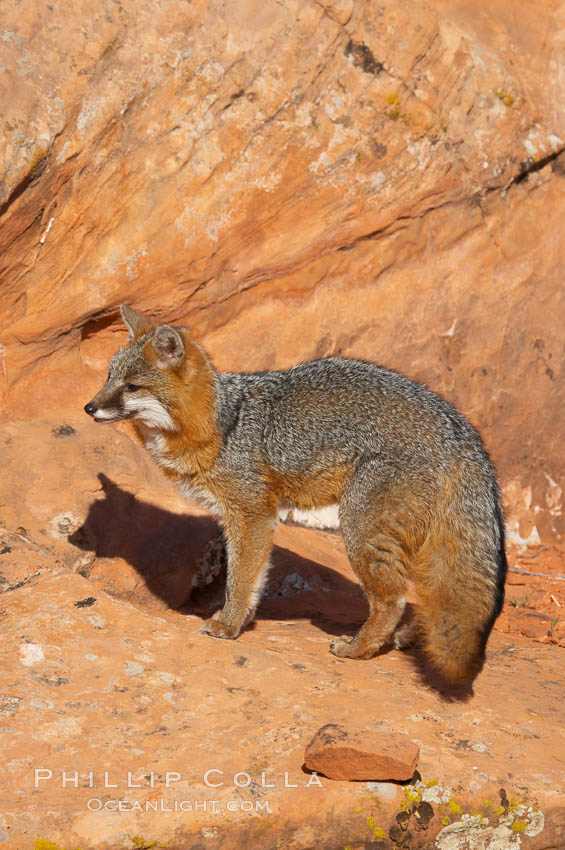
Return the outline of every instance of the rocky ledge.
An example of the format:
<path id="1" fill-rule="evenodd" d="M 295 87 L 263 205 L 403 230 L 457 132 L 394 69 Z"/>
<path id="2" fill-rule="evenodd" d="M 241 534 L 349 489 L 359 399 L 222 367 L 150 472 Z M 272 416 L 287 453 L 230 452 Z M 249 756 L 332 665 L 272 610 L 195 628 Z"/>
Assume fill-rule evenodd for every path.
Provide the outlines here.
<path id="1" fill-rule="evenodd" d="M 431 675 L 416 652 L 389 651 L 369 661 L 340 660 L 329 653 L 330 637 L 355 629 L 366 615 L 366 604 L 345 557 L 339 534 L 280 525 L 268 587 L 254 623 L 236 642 L 217 641 L 200 633 L 201 620 L 219 606 L 222 596 L 222 554 L 213 522 L 196 508 L 183 505 L 168 485 L 144 465 L 144 456 L 125 433 L 78 422 L 4 426 L 4 481 L 12 494 L 0 513 L 2 661 L 0 704 L 2 744 L 0 846 L 16 850 L 115 850 L 156 847 L 238 850 L 245 845 L 264 850 L 436 848 L 440 850 L 548 850 L 565 844 L 563 662 L 560 619 L 542 610 L 565 605 L 563 581 L 511 572 L 506 607 L 490 640 L 486 664 L 470 690 L 446 690 Z M 387 733 L 404 736 L 420 751 L 417 770 L 408 782 L 332 780 L 305 768 L 305 748 L 319 728 L 329 724 L 357 729 L 356 747 Z M 510 554 L 511 565 L 534 572 L 557 572 L 564 555 L 555 549 Z M 538 617 L 530 637 L 517 633 L 526 614 Z M 207 570 L 218 576 L 206 585 Z"/>

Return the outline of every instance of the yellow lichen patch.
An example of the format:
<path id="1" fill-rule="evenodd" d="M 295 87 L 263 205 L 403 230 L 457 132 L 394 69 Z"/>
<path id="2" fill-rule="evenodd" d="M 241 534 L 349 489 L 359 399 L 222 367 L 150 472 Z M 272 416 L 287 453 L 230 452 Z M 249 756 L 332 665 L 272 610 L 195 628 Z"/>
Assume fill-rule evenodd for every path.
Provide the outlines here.
<path id="1" fill-rule="evenodd" d="M 366 821 L 367 825 L 370 829 L 373 829 L 375 826 L 375 821 L 373 816 L 369 816 Z"/>
<path id="2" fill-rule="evenodd" d="M 373 831 L 373 833 L 374 837 L 378 839 L 384 840 L 388 837 L 387 836 L 383 829 L 379 827 L 375 827 Z"/>
<path id="3" fill-rule="evenodd" d="M 360 814 L 362 810 L 361 807 L 355 807 L 354 812 L 356 814 Z"/>
<path id="4" fill-rule="evenodd" d="M 43 168 L 47 154 L 44 149 L 37 149 L 34 153 L 31 159 L 30 164 L 28 170 L 28 177 L 34 178 L 40 174 Z"/>
<path id="5" fill-rule="evenodd" d="M 146 841 L 143 836 L 133 835 L 130 840 L 134 843 L 135 850 L 149 850 L 155 846 L 155 841 Z"/>
<path id="6" fill-rule="evenodd" d="M 387 114 L 391 119 L 396 120 L 401 117 L 402 114 L 400 108 L 400 98 L 398 93 L 390 93 L 387 99 L 387 102 L 390 107 Z"/>
<path id="7" fill-rule="evenodd" d="M 451 818 L 447 815 L 443 817 L 441 823 L 445 826 L 449 825 L 451 822 Z"/>
<path id="8" fill-rule="evenodd" d="M 526 831 L 527 825 L 526 821 L 520 819 L 516 819 L 511 825 L 511 830 L 516 833 L 523 833 Z"/>
<path id="9" fill-rule="evenodd" d="M 450 811 L 454 814 L 461 814 L 462 810 L 460 805 L 454 800 L 450 800 L 448 804 L 449 806 Z"/>
<path id="10" fill-rule="evenodd" d="M 514 104 L 516 99 L 514 95 L 507 91 L 503 89 L 498 89 L 496 92 L 498 99 L 502 101 L 507 108 L 510 108 Z"/>
<path id="11" fill-rule="evenodd" d="M 421 802 L 421 794 L 412 786 L 405 786 L 404 791 L 406 800 L 414 802 Z"/>

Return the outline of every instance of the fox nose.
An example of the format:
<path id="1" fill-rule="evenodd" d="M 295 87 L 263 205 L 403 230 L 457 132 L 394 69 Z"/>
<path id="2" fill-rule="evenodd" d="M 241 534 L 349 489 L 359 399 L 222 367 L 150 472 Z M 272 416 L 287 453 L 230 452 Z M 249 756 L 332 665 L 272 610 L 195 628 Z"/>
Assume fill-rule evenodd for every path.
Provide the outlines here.
<path id="1" fill-rule="evenodd" d="M 95 405 L 91 402 L 90 402 L 85 405 L 84 409 L 86 413 L 92 416 L 94 415 L 97 409 Z"/>

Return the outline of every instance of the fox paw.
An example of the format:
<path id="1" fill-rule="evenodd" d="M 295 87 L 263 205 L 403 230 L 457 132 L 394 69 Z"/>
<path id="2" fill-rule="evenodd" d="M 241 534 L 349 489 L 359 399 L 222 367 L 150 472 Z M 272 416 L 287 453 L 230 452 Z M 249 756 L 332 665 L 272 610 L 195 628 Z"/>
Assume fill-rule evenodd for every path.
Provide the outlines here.
<path id="1" fill-rule="evenodd" d="M 341 636 L 333 639 L 330 643 L 330 651 L 335 655 L 339 657 L 352 657 L 352 651 L 353 647 L 351 645 L 353 641 L 353 637 L 349 636 Z"/>
<path id="2" fill-rule="evenodd" d="M 373 643 L 365 641 L 360 641 L 357 636 L 353 637 L 349 636 L 342 636 L 332 640 L 330 644 L 330 651 L 335 655 L 339 657 L 357 659 L 370 659 L 378 652 L 383 643 Z"/>
<path id="3" fill-rule="evenodd" d="M 203 633 L 216 638 L 227 639 L 233 639 L 237 638 L 237 632 L 219 620 L 215 619 L 208 619 L 202 626 L 200 630 Z"/>

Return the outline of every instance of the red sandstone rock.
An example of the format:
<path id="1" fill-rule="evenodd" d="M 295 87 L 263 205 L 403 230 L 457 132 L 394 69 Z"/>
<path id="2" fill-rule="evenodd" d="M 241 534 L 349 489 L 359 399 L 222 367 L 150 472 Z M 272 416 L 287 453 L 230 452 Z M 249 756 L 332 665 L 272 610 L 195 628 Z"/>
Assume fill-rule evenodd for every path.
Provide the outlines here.
<path id="1" fill-rule="evenodd" d="M 360 624 L 367 615 L 367 604 L 352 573 L 339 535 L 295 527 L 279 527 L 271 570 L 255 623 L 235 641 L 214 641 L 199 633 L 200 624 L 223 602 L 222 579 L 191 592 L 193 578 L 214 556 L 215 524 L 200 511 L 184 503 L 149 463 L 146 454 L 117 429 L 95 425 L 85 418 L 7 424 L 1 431 L 3 470 L 0 515 L 0 723 L 2 738 L 0 838 L 8 849 L 33 847 L 36 839 L 85 850 L 114 850 L 132 845 L 133 835 L 180 850 L 203 842 L 213 850 L 238 850 L 247 844 L 262 850 L 320 848 L 328 835 L 343 846 L 367 843 L 368 818 L 373 839 L 393 827 L 406 792 L 393 782 L 336 783 L 321 777 L 322 789 L 303 771 L 304 743 L 332 716 L 348 728 L 371 726 L 418 741 L 423 787 L 411 789 L 410 807 L 422 797 L 422 816 L 413 815 L 409 829 L 430 844 L 447 816 L 455 827 L 464 815 L 481 811 L 500 841 L 513 838 L 513 821 L 528 828 L 528 850 L 560 845 L 562 764 L 560 743 L 563 725 L 562 650 L 512 633 L 491 635 L 485 668 L 474 684 L 474 695 L 439 692 L 415 654 L 392 651 L 365 662 L 336 659 L 329 651 L 330 638 Z M 506 611 L 521 611 L 510 602 L 540 605 L 545 614 L 564 602 L 562 582 L 511 574 Z M 500 787 L 526 807 L 509 819 L 481 806 L 489 799 L 497 811 Z M 564 552 L 553 546 L 534 559 L 539 572 L 558 571 Z M 89 811 L 88 800 L 129 800 L 125 812 Z M 191 812 L 171 810 L 171 800 L 187 800 L 201 807 Z M 50 770 L 53 776 L 33 790 L 34 768 Z M 204 800 L 219 800 L 220 813 L 202 810 Z M 209 778 L 225 785 L 210 788 L 203 779 L 208 769 L 220 769 Z M 166 770 L 180 773 L 182 778 L 165 789 Z M 251 784 L 239 788 L 232 777 L 248 773 Z M 78 769 L 79 787 L 61 782 Z M 118 789 L 104 788 L 105 771 Z M 128 770 L 140 788 L 128 788 Z M 440 840 L 447 849 L 451 840 L 449 831 Z M 269 804 L 270 811 L 255 809 L 256 802 Z M 227 810 L 233 800 L 248 807 Z M 154 772 L 155 788 L 145 778 Z"/>
<path id="2" fill-rule="evenodd" d="M 472 694 L 443 694 L 425 676 L 415 655 L 392 652 L 365 663 L 336 659 L 328 651 L 329 638 L 363 621 L 367 608 L 337 536 L 281 526 L 258 622 L 235 642 L 212 641 L 199 633 L 200 622 L 222 603 L 222 583 L 191 590 L 215 551 L 216 525 L 200 510 L 187 508 L 123 429 L 93 426 L 80 411 L 105 376 L 107 359 L 127 337 L 117 313 L 120 301 L 190 326 L 222 370 L 286 367 L 304 358 L 340 354 L 374 359 L 428 382 L 478 424 L 500 474 L 513 541 L 558 540 L 564 533 L 562 444 L 565 246 L 563 8 L 559 3 L 496 2 L 327 0 L 311 3 L 232 0 L 148 3 L 140 0 L 45 4 L 22 0 L 3 7 L 0 52 L 3 143 L 0 148 L 0 395 L 2 467 L 0 481 L 0 735 L 0 846 L 7 849 L 48 845 L 98 850 L 158 844 L 177 850 L 196 845 L 223 850 L 363 846 L 390 833 L 406 793 L 393 783 L 311 784 L 301 770 L 304 741 L 332 715 L 348 725 L 369 722 L 419 741 L 422 782 L 410 791 L 410 832 L 446 850 L 466 841 L 478 846 L 563 846 L 562 649 L 538 640 L 565 641 L 563 581 L 510 574 L 508 604 Z M 553 545 L 520 565 L 535 570 L 563 575 L 564 549 Z M 219 801 L 220 812 L 167 810 L 170 800 Z M 90 798 L 136 804 L 142 811 L 91 811 Z M 514 633 L 532 618 L 520 605 L 547 615 L 531 632 L 537 642 Z M 222 770 L 223 786 L 210 788 L 202 779 L 209 768 Z M 52 770 L 53 779 L 33 789 L 33 770 Z M 182 773 L 176 791 L 164 788 L 167 771 Z M 77 770 L 81 781 L 62 788 L 62 773 Z M 434 810 L 421 817 L 418 797 Z M 243 771 L 250 785 L 233 783 Z"/>
<path id="3" fill-rule="evenodd" d="M 513 632 L 518 632 L 528 637 L 538 640 L 545 641 L 550 635 L 552 628 L 552 618 L 545 613 L 534 610 L 515 610 L 511 615 L 511 627 Z"/>
<path id="4" fill-rule="evenodd" d="M 562 796 L 562 649 L 496 633 L 489 643 L 486 665 L 466 700 L 440 693 L 424 680 L 410 654 L 393 652 L 365 662 L 337 659 L 327 651 L 331 633 L 344 626 L 334 620 L 349 592 L 343 577 L 341 590 L 316 591 L 304 589 L 292 597 L 269 597 L 258 613 L 256 626 L 234 641 L 213 641 L 198 631 L 202 620 L 192 612 L 154 611 L 109 595 L 93 582 L 60 566 L 29 579 L 23 586 L 0 595 L 0 721 L 2 737 L 0 837 L 9 849 L 34 847 L 37 839 L 86 850 L 116 850 L 132 845 L 134 836 L 179 850 L 202 843 L 213 850 L 239 850 L 243 846 L 272 850 L 282 846 L 293 850 L 369 843 L 369 836 L 388 834 L 404 804 L 429 803 L 421 844 L 432 847 L 445 819 L 470 829 L 469 817 L 484 819 L 473 828 L 496 829 L 497 840 L 510 846 L 515 829 L 528 829 L 528 850 L 561 846 L 564 811 Z M 305 741 L 331 716 L 339 715 L 345 728 L 358 728 L 360 718 L 394 735 L 399 732 L 419 742 L 421 782 L 406 791 L 395 783 L 315 781 L 302 771 Z M 286 528 L 288 544 L 310 536 L 322 548 L 323 534 Z M 313 567 L 287 549 L 287 564 L 294 572 Z M 501 787 L 515 808 L 498 814 Z M 189 801 L 193 810 L 174 810 L 173 801 Z M 420 835 L 420 820 L 412 814 L 409 828 Z M 328 571 L 318 565 L 318 577 L 326 585 Z M 202 807 L 205 801 L 217 801 L 217 812 Z M 103 809 L 124 800 L 122 812 Z"/>
<path id="5" fill-rule="evenodd" d="M 334 780 L 390 780 L 405 781 L 412 778 L 418 761 L 419 747 L 405 735 L 392 732 L 381 732 L 329 723 L 319 728 L 306 748 L 305 755 L 306 767 Z"/>
<path id="6" fill-rule="evenodd" d="M 562 497 L 565 468 L 560 435 L 565 398 L 562 283 L 565 269 L 563 148 L 565 128 L 562 64 L 563 12 L 559 3 L 388 0 L 377 7 L 370 0 L 308 3 L 241 0 L 147 3 L 139 0 L 103 1 L 85 11 L 71 0 L 47 7 L 39 17 L 35 0 L 22 0 L 3 9 L 0 55 L 4 141 L 0 148 L 0 384 L 2 415 L 21 420 L 78 410 L 104 377 L 107 358 L 126 337 L 116 308 L 124 300 L 157 316 L 186 322 L 223 369 L 270 368 L 333 353 L 375 359 L 423 380 L 455 402 L 481 430 L 502 478 L 509 526 L 516 540 L 556 539 L 565 530 Z"/>

